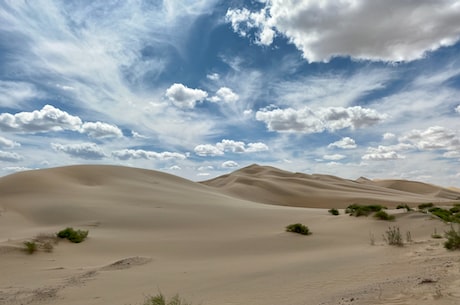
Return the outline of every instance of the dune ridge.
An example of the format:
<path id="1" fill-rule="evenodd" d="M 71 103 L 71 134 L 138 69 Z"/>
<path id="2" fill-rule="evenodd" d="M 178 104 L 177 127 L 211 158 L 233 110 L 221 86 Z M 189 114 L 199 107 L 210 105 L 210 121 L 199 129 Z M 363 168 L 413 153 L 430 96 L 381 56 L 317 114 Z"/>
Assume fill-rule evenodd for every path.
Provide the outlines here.
<path id="1" fill-rule="evenodd" d="M 97 165 L 84 165 L 23 172 L 0 178 L 0 305 L 28 304 L 33 305 L 80 305 L 141 304 L 146 296 L 161 292 L 168 296 L 178 294 L 193 304 L 314 305 L 351 304 L 360 305 L 377 304 L 438 305 L 458 304 L 460 297 L 460 263 L 457 253 L 447 252 L 440 241 L 430 238 L 434 230 L 442 232 L 450 227 L 429 215 L 416 212 L 388 211 L 396 215 L 396 220 L 390 223 L 367 217 L 356 218 L 346 215 L 332 216 L 324 209 L 332 207 L 331 197 L 345 204 L 349 200 L 355 200 L 361 191 L 368 195 L 406 199 L 406 192 L 346 180 L 331 176 L 291 173 L 268 167 L 253 166 L 229 175 L 232 185 L 226 179 L 215 179 L 216 186 L 210 186 L 156 171 L 117 166 Z M 68 226 L 89 231 L 87 239 L 78 245 L 61 240 L 50 253 L 41 251 L 30 256 L 22 251 L 23 243 L 41 234 L 52 234 Z M 322 209 L 290 207 L 244 200 L 243 197 L 261 200 L 275 195 L 287 201 L 305 197 L 305 183 L 316 198 L 329 198 L 319 202 Z M 402 232 L 411 232 L 413 241 L 400 248 L 387 246 L 382 238 L 389 225 L 400 227 Z M 292 223 L 305 223 L 314 234 L 306 237 L 285 232 L 285 226 Z M 238 186 L 241 198 L 223 189 Z M 373 246 L 370 242 L 370 235 L 376 238 Z"/>
<path id="2" fill-rule="evenodd" d="M 328 207 L 343 208 L 353 203 L 369 204 L 374 203 L 385 204 L 390 207 L 394 207 L 399 204 L 408 204 L 415 205 L 420 203 L 433 202 L 444 203 L 460 199 L 460 192 L 420 182 L 397 180 L 389 180 L 373 181 L 362 177 L 357 180 L 349 180 L 329 175 L 293 173 L 270 167 L 255 164 L 226 175 L 202 182 L 202 184 L 213 187 L 229 195 L 242 199 L 271 204 L 290 206 L 324 208 Z"/>

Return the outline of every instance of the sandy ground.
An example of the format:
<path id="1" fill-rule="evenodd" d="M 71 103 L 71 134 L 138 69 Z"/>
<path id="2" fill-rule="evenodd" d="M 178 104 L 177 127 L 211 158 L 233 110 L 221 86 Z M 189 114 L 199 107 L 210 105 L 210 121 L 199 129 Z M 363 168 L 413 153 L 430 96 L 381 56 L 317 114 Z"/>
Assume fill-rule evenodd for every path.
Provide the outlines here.
<path id="1" fill-rule="evenodd" d="M 395 222 L 380 221 L 370 217 L 333 216 L 327 213 L 327 203 L 321 208 L 304 208 L 269 205 L 234 198 L 217 189 L 158 172 L 112 166 L 79 166 L 20 173 L 0 179 L 0 304 L 141 304 L 145 297 L 160 292 L 170 296 L 177 293 L 194 304 L 252 304 L 256 305 L 345 304 L 460 304 L 460 255 L 443 249 L 443 240 L 430 237 L 435 230 L 441 234 L 450 227 L 428 215 L 417 212 L 404 213 L 399 210 L 389 211 L 398 215 Z M 60 240 L 50 252 L 40 251 L 30 255 L 21 250 L 23 242 L 42 234 L 51 234 L 68 226 L 89 231 L 89 238 L 79 245 Z M 402 247 L 387 246 L 382 237 L 390 226 L 398 226 L 405 237 L 408 231 L 413 239 Z M 305 236 L 284 232 L 284 226 L 297 222 L 307 224 L 314 234 Z"/>

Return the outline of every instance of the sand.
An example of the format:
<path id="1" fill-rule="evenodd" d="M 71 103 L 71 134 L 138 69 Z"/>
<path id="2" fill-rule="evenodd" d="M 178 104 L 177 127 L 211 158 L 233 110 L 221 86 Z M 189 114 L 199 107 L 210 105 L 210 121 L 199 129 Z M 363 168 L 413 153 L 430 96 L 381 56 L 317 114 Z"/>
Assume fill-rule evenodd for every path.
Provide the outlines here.
<path id="1" fill-rule="evenodd" d="M 235 173 L 241 180 L 234 185 L 221 179 L 219 184 L 197 183 L 159 172 L 117 166 L 73 166 L 24 172 L 0 178 L 0 304 L 141 304 L 146 296 L 161 293 L 170 296 L 177 294 L 194 304 L 252 304 L 257 305 L 284 304 L 289 305 L 314 304 L 456 304 L 460 302 L 460 256 L 443 248 L 443 240 L 430 237 L 435 230 L 441 234 L 450 227 L 432 216 L 416 212 L 405 213 L 400 210 L 388 210 L 397 216 L 394 222 L 380 221 L 370 217 L 331 216 L 326 209 L 336 206 L 342 208 L 353 199 L 370 200 L 373 196 L 382 201 L 393 198 L 390 204 L 406 201 L 413 205 L 431 198 L 450 205 L 453 199 L 437 197 L 437 191 L 420 189 L 417 193 L 377 185 L 375 181 L 350 181 L 334 177 L 317 175 L 312 177 L 280 171 L 272 168 L 254 166 Z M 68 226 L 89 231 L 89 237 L 79 245 L 61 240 L 51 252 L 40 251 L 30 255 L 21 250 L 23 242 L 44 234 L 52 234 Z M 317 200 L 305 207 L 288 206 L 286 202 L 302 192 L 302 185 L 308 178 L 317 182 L 318 188 L 308 185 Z M 398 226 L 405 236 L 409 231 L 413 240 L 402 247 L 388 246 L 381 237 L 390 226 Z M 285 232 L 284 226 L 297 222 L 307 224 L 314 234 L 306 236 Z M 274 195 L 287 198 L 281 205 L 262 201 Z M 270 195 L 265 194 L 268 182 Z M 236 185 L 240 192 L 233 194 Z"/>

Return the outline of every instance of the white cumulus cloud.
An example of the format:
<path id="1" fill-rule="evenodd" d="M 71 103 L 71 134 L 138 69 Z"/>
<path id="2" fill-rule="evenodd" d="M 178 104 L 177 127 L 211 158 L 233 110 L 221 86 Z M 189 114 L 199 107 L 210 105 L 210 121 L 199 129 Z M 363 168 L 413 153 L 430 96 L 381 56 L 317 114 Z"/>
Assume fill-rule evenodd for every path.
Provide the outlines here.
<path id="1" fill-rule="evenodd" d="M 460 105 L 458 105 L 455 109 L 456 112 L 460 114 Z"/>
<path id="2" fill-rule="evenodd" d="M 238 101 L 239 97 L 236 93 L 235 93 L 229 88 L 225 87 L 221 87 L 216 93 L 216 95 L 210 98 L 210 101 L 214 102 L 218 102 L 222 101 L 228 103 L 232 103 Z"/>
<path id="3" fill-rule="evenodd" d="M 187 109 L 193 109 L 198 101 L 199 103 L 208 97 L 208 93 L 202 90 L 189 88 L 181 84 L 176 83 L 169 87 L 166 91 L 165 95 L 169 100 L 174 105 L 180 108 Z"/>
<path id="4" fill-rule="evenodd" d="M 265 122 L 269 131 L 297 133 L 320 133 L 326 130 L 330 131 L 334 131 L 346 128 L 352 128 L 352 129 L 370 126 L 374 125 L 384 120 L 386 116 L 372 109 L 364 108 L 357 106 L 345 108 L 343 107 L 333 107 L 321 108 L 315 111 L 307 107 L 298 110 L 292 108 L 268 110 L 264 109 L 257 111 L 256 116 L 256 120 Z"/>
<path id="5" fill-rule="evenodd" d="M 159 160 L 165 160 L 178 159 L 183 160 L 188 157 L 184 154 L 173 152 L 159 152 L 142 150 L 138 149 L 139 150 L 129 149 L 124 149 L 112 152 L 112 156 L 121 160 L 136 159 Z"/>
<path id="6" fill-rule="evenodd" d="M 222 163 L 221 167 L 224 168 L 235 168 L 239 166 L 239 164 L 237 162 L 229 160 L 230 161 L 226 161 Z"/>
<path id="7" fill-rule="evenodd" d="M 337 141 L 332 143 L 328 145 L 328 148 L 332 148 L 349 149 L 353 149 L 357 147 L 355 140 L 349 137 L 345 137 Z"/>
<path id="8" fill-rule="evenodd" d="M 81 132 L 85 133 L 89 136 L 93 138 L 119 137 L 123 137 L 122 131 L 116 126 L 107 123 L 99 122 L 85 122 L 81 127 Z"/>
<path id="9" fill-rule="evenodd" d="M 225 154 L 225 152 L 240 153 L 253 153 L 267 151 L 269 150 L 269 147 L 265 144 L 261 142 L 251 143 L 245 143 L 241 141 L 237 141 L 224 139 L 214 145 L 210 144 L 205 144 L 197 145 L 194 150 L 197 155 L 202 156 L 220 156 Z"/>
<path id="10" fill-rule="evenodd" d="M 37 110 L 30 112 L 20 112 L 15 114 L 5 113 L 0 113 L 0 130 L 5 131 L 25 132 L 32 133 L 52 131 L 71 130 L 78 130 L 82 123 L 81 119 L 79 117 L 71 115 L 66 112 L 49 105 L 45 105 L 41 110 Z"/>
<path id="11" fill-rule="evenodd" d="M 277 33 L 284 36 L 301 51 L 305 59 L 311 62 L 320 61 L 327 61 L 336 56 L 349 56 L 359 59 L 383 61 L 409 61 L 422 58 L 427 51 L 435 50 L 443 46 L 453 45 L 460 38 L 460 6 L 457 0 L 410 0 L 406 1 L 392 0 L 382 1 L 348 0 L 341 1 L 331 0 L 316 1 L 311 0 L 286 1 L 282 0 L 269 0 L 261 10 L 252 12 L 247 9 L 230 9 L 227 13 L 227 22 L 231 23 L 233 30 L 243 36 L 247 36 L 255 30 L 255 42 L 270 46 Z"/>
<path id="12" fill-rule="evenodd" d="M 93 143 L 66 144 L 52 143 L 51 145 L 54 150 L 59 152 L 63 152 L 73 157 L 90 160 L 98 160 L 107 157 L 102 148 L 100 148 L 97 144 Z"/>

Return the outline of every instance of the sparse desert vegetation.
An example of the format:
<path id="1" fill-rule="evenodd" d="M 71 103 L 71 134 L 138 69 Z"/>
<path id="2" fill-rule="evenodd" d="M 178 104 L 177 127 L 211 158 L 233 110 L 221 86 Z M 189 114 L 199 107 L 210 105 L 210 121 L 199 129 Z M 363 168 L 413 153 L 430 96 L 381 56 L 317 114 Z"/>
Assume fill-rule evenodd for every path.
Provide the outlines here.
<path id="1" fill-rule="evenodd" d="M 332 215 L 336 216 L 340 214 L 338 209 L 334 208 L 330 209 L 327 211 Z"/>
<path id="2" fill-rule="evenodd" d="M 154 296 L 148 297 L 146 299 L 142 305 L 191 305 L 191 303 L 189 303 L 181 298 L 177 294 L 168 300 L 162 293 L 158 294 Z"/>
<path id="3" fill-rule="evenodd" d="M 32 254 L 36 252 L 38 248 L 38 247 L 35 241 L 27 241 L 23 243 L 25 244 L 24 245 L 25 249 L 24 249 L 28 254 Z"/>
<path id="4" fill-rule="evenodd" d="M 451 225 L 451 229 L 449 231 L 445 232 L 445 236 L 447 240 L 444 244 L 444 247 L 449 250 L 459 250 L 460 248 L 460 224 L 457 229 L 456 231 L 453 226 L 454 225 Z"/>
<path id="5" fill-rule="evenodd" d="M 397 206 L 396 209 L 406 209 L 407 212 L 412 211 L 414 210 L 406 204 L 402 205 L 404 204 L 401 204 Z"/>
<path id="6" fill-rule="evenodd" d="M 388 228 L 383 237 L 383 238 L 388 245 L 399 246 L 403 246 L 403 240 L 399 227 L 395 226 Z"/>
<path id="7" fill-rule="evenodd" d="M 374 214 L 374 217 L 381 220 L 391 221 L 395 219 L 395 217 L 394 215 L 390 215 L 386 212 L 382 210 L 380 210 Z"/>
<path id="8" fill-rule="evenodd" d="M 287 226 L 286 227 L 286 231 L 289 232 L 297 233 L 303 235 L 310 235 L 313 233 L 309 230 L 308 226 L 306 226 L 300 223 L 294 223 L 296 224 L 291 224 Z"/>
<path id="9" fill-rule="evenodd" d="M 353 204 L 351 205 L 350 205 L 346 208 L 345 213 L 350 215 L 351 216 L 359 217 L 360 216 L 367 216 L 371 214 L 371 213 L 378 212 L 384 209 L 386 209 L 387 208 L 381 205 L 367 205 Z"/>
<path id="10" fill-rule="evenodd" d="M 61 238 L 62 239 L 66 239 L 74 243 L 80 243 L 85 240 L 88 235 L 89 231 L 80 230 L 76 230 L 70 227 L 67 228 L 57 233 L 57 237 Z"/>

